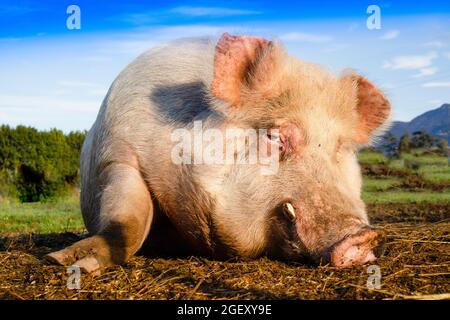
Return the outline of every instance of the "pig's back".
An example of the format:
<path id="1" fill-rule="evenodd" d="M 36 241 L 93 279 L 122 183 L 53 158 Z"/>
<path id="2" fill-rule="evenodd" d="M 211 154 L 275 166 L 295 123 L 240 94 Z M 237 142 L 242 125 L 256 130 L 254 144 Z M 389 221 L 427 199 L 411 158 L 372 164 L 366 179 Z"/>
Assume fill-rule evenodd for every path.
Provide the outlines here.
<path id="1" fill-rule="evenodd" d="M 92 196 L 101 193 L 101 181 L 98 181 L 98 169 L 115 162 L 126 163 L 138 167 L 152 191 L 158 194 L 168 193 L 174 182 L 168 179 L 174 169 L 171 159 L 171 134 L 176 128 L 190 127 L 192 123 L 199 115 L 211 112 L 209 104 L 209 88 L 213 75 L 214 52 L 216 39 L 186 39 L 176 41 L 153 48 L 139 56 L 122 71 L 111 86 L 103 102 L 96 120 L 88 134 L 81 156 L 81 178 L 82 182 L 81 205 L 84 218 L 89 231 L 95 232 L 97 228 L 99 199 Z M 211 117 L 205 116 L 206 121 Z"/>
<path id="2" fill-rule="evenodd" d="M 209 88 L 213 75 L 214 51 L 216 39 L 196 38 L 179 40 L 153 48 L 139 56 L 122 71 L 111 86 L 108 93 L 103 102 L 96 121 L 91 130 L 93 134 L 97 133 L 98 137 L 92 140 L 107 140 L 111 139 L 127 141 L 138 151 L 142 148 L 147 148 L 155 142 L 159 145 L 173 129 L 190 126 L 195 118 L 207 109 L 211 109 L 209 105 Z"/>
<path id="3" fill-rule="evenodd" d="M 188 91 L 197 86 L 204 86 L 209 87 L 213 76 L 213 69 L 215 40 L 211 39 L 196 38 L 179 40 L 155 47 L 140 55 L 121 72 L 113 84 L 107 100 L 109 112 L 114 112 L 123 109 L 138 109 L 153 110 L 155 106 L 162 107 L 162 96 L 183 98 L 183 90 Z M 173 104 L 167 104 L 163 107 L 171 108 Z M 160 109 L 155 109 L 155 112 L 160 112 Z"/>

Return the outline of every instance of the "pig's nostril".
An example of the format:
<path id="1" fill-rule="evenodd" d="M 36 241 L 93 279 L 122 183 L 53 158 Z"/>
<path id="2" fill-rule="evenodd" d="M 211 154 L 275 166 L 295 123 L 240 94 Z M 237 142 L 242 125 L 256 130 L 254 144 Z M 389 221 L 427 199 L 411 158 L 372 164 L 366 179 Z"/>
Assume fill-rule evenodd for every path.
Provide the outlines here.
<path id="1" fill-rule="evenodd" d="M 363 264 L 376 260 L 373 250 L 377 244 L 377 240 L 378 234 L 374 231 L 366 228 L 356 234 L 346 238 L 333 247 L 331 254 L 331 265 L 338 267 L 346 267 L 354 265 Z"/>

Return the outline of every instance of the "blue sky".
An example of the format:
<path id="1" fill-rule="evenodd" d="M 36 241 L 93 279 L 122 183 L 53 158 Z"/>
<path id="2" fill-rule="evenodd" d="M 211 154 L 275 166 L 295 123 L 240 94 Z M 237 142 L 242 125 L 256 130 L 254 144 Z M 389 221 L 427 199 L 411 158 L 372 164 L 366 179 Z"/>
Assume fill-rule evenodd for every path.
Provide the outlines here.
<path id="1" fill-rule="evenodd" d="M 30 125 L 41 129 L 60 128 L 66 131 L 87 129 L 92 125 L 102 100 L 110 84 L 121 70 L 140 53 L 158 43 L 181 37 L 212 35 L 217 36 L 226 31 L 238 34 L 253 34 L 282 40 L 290 53 L 301 59 L 318 63 L 336 73 L 350 67 L 359 71 L 385 90 L 393 105 L 395 120 L 408 120 L 421 113 L 450 101 L 450 1 L 423 1 L 412 4 L 407 1 L 349 1 L 339 4 L 335 1 L 295 1 L 223 1 L 78 1 L 50 0 L 36 1 L 10 1 L 0 0 L 0 123 Z M 67 6 L 77 4 L 81 10 L 81 30 L 68 30 L 66 26 Z M 366 26 L 367 6 L 377 4 L 381 9 L 381 30 L 369 30 Z"/>

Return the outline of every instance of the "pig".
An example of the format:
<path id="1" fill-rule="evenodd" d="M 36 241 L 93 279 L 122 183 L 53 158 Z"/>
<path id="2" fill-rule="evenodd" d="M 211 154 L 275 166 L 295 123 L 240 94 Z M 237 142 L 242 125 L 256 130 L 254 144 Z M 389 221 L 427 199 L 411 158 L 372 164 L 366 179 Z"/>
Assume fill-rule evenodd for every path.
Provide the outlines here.
<path id="1" fill-rule="evenodd" d="M 218 38 L 199 38 L 178 40 L 158 46 L 142 54 L 122 71 L 112 84 L 103 102 L 97 117 L 85 140 L 81 155 L 81 212 L 90 236 L 64 249 L 48 254 L 46 259 L 61 265 L 76 265 L 86 272 L 96 273 L 107 267 L 124 263 L 142 248 L 150 248 L 160 253 L 198 255 L 215 259 L 268 257 L 273 259 L 296 260 L 314 264 L 323 263 L 338 267 L 361 265 L 375 260 L 378 233 L 369 223 L 365 205 L 361 198 L 361 172 L 357 159 L 358 148 L 370 145 L 388 126 L 391 106 L 383 92 L 363 76 L 351 70 L 337 76 L 316 65 L 300 60 L 288 54 L 280 42 L 255 36 L 234 36 L 226 33 Z M 173 161 L 174 131 L 181 128 L 192 134 L 194 121 L 201 121 L 203 128 L 212 128 L 225 132 L 228 128 L 266 129 L 266 135 L 257 143 L 257 148 L 266 148 L 269 155 L 276 151 L 278 164 L 276 172 L 269 174 L 260 171 L 262 164 L 216 163 L 177 163 Z M 237 150 L 236 155 L 246 155 L 246 150 Z"/>

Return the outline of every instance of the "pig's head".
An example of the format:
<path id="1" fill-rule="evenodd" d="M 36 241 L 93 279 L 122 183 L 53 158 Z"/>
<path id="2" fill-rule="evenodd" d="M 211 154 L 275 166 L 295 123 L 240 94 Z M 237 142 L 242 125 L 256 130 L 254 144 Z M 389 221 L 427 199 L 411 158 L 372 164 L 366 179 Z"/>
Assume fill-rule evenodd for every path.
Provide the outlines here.
<path id="1" fill-rule="evenodd" d="M 228 122 L 238 126 L 245 127 L 277 129 L 278 134 L 271 134 L 269 129 L 265 142 L 269 148 L 277 147 L 280 152 L 279 170 L 276 174 L 261 179 L 254 193 L 254 199 L 260 198 L 265 204 L 264 209 L 268 218 L 268 254 L 284 256 L 307 256 L 316 260 L 329 261 L 332 265 L 343 267 L 375 260 L 373 250 L 376 244 L 377 233 L 369 226 L 364 204 L 361 199 L 361 174 L 357 159 L 357 149 L 363 145 L 369 145 L 385 126 L 390 113 L 390 104 L 382 92 L 365 78 L 352 72 L 338 78 L 312 64 L 303 62 L 286 54 L 281 45 L 258 37 L 236 36 L 224 34 L 216 45 L 214 75 L 211 87 L 211 94 L 224 102 L 220 111 L 226 115 Z"/>

